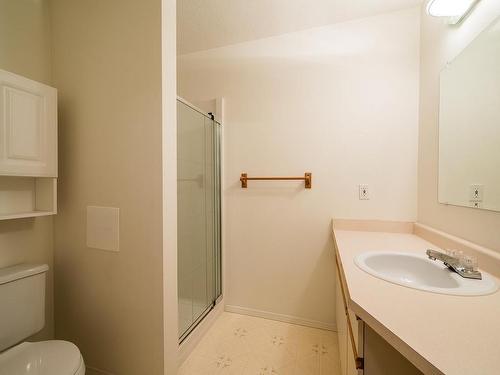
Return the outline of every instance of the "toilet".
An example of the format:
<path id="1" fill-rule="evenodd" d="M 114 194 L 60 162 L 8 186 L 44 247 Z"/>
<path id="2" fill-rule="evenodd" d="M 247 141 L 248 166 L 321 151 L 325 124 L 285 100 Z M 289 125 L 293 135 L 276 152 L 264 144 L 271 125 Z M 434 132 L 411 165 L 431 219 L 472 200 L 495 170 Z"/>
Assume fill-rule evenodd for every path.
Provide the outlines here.
<path id="1" fill-rule="evenodd" d="M 22 264 L 6 268 L 0 269 L 0 375 L 85 375 L 85 367 L 83 359 L 77 346 L 67 341 L 53 340 L 38 342 L 22 342 L 27 338 L 41 330 L 45 324 L 45 286 L 47 265 Z"/>

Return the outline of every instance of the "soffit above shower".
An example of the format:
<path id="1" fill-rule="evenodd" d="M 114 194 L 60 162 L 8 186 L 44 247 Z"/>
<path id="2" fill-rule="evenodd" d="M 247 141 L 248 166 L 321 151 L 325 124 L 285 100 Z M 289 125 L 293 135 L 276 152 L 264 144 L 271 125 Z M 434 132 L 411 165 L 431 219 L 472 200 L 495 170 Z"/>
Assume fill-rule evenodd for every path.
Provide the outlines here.
<path id="1" fill-rule="evenodd" d="M 200 51 L 253 40 L 307 29 L 344 21 L 371 16 L 421 5 L 422 0 L 274 0 L 177 0 L 177 49 L 179 55 Z"/>

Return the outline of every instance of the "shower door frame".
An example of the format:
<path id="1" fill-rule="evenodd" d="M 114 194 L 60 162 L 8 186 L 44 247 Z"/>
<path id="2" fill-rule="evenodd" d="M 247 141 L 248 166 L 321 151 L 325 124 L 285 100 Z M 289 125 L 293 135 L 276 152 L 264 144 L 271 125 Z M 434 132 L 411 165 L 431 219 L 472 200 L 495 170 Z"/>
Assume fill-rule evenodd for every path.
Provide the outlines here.
<path id="1" fill-rule="evenodd" d="M 223 234 L 222 225 L 223 221 L 222 217 L 223 211 L 222 176 L 222 123 L 216 120 L 212 113 L 207 113 L 181 97 L 177 96 L 177 101 L 183 104 L 202 115 L 207 119 L 212 120 L 211 124 L 214 128 L 212 133 L 214 150 L 214 157 L 218 160 L 213 163 L 215 168 L 214 177 L 215 186 L 214 191 L 214 216 L 217 220 L 214 220 L 214 298 L 210 305 L 199 315 L 179 338 L 179 344 L 182 344 L 205 318 L 223 299 L 223 247 L 222 242 Z M 218 191 L 220 197 L 216 197 Z"/>

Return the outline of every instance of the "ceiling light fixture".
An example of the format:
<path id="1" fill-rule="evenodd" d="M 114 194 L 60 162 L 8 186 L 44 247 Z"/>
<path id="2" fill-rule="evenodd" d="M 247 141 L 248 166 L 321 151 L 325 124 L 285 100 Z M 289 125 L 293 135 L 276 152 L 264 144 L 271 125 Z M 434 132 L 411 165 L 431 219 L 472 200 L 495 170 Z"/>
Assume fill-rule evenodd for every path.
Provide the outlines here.
<path id="1" fill-rule="evenodd" d="M 460 22 L 469 14 L 473 7 L 479 0 L 430 0 L 427 5 L 427 13 L 432 16 L 437 17 L 447 17 L 450 24 L 456 24 Z"/>

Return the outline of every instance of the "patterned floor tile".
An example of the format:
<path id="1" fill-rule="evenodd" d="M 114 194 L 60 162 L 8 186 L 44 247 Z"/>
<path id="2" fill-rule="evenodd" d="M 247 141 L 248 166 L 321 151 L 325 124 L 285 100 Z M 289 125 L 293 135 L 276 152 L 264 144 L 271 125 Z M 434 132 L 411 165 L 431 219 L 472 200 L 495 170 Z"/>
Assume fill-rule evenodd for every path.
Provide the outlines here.
<path id="1" fill-rule="evenodd" d="M 340 370 L 337 337 L 334 332 L 327 331 L 259 318 L 224 312 L 217 320 L 197 346 L 179 370 L 179 375 L 217 375 L 221 374 L 234 375 L 340 375 Z"/>

